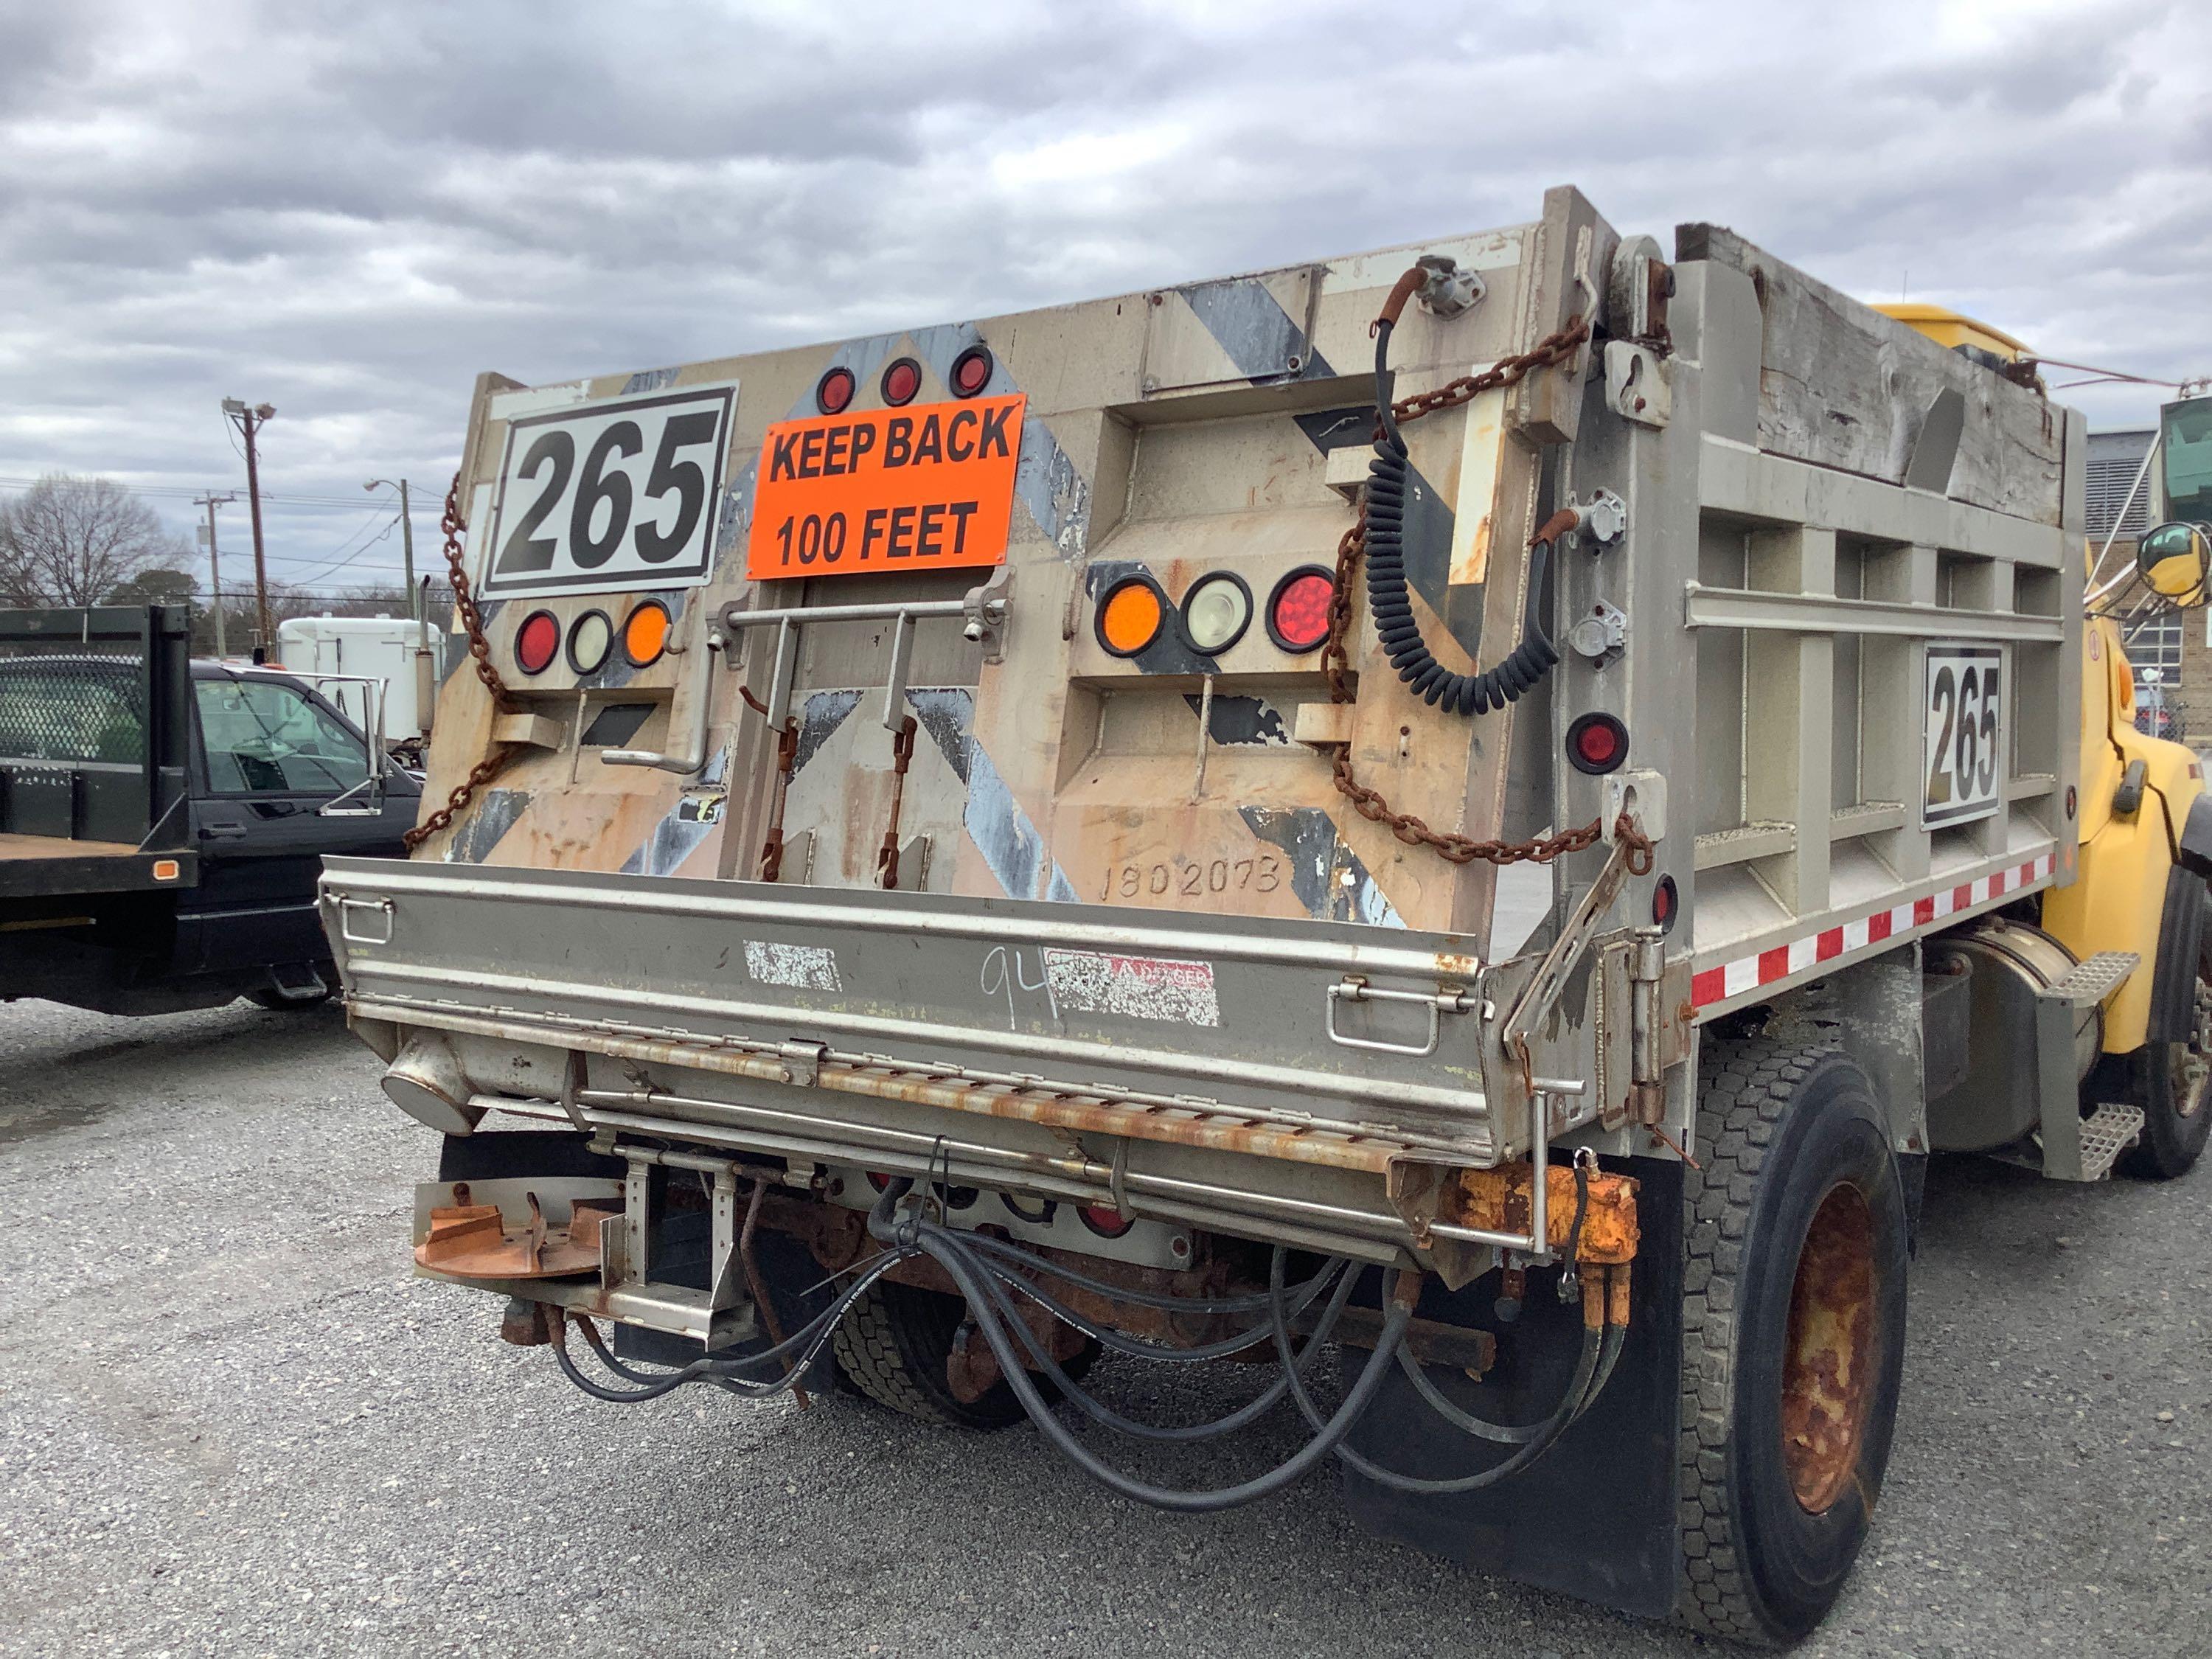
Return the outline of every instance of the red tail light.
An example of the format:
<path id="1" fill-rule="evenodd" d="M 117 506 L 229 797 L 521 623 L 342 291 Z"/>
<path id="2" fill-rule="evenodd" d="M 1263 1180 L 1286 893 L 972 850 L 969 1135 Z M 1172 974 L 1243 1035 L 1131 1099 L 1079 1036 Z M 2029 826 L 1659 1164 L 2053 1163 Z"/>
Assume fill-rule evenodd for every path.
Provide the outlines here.
<path id="1" fill-rule="evenodd" d="M 817 383 L 815 396 L 817 410 L 823 415 L 836 415 L 842 412 L 851 403 L 856 389 L 856 380 L 850 369 L 841 366 L 833 368 L 824 373 Z"/>
<path id="2" fill-rule="evenodd" d="M 949 377 L 950 385 L 956 396 L 963 398 L 973 397 L 981 392 L 988 384 L 994 368 L 994 359 L 988 347 L 978 344 L 966 349 L 953 361 Z"/>
<path id="3" fill-rule="evenodd" d="M 884 372 L 880 384 L 881 397 L 886 404 L 896 406 L 908 404 L 917 394 L 921 386 L 921 374 L 919 364 L 913 358 L 903 357 L 892 361 Z"/>
<path id="4" fill-rule="evenodd" d="M 537 675 L 550 665 L 559 648 L 562 633 L 552 611 L 541 610 L 526 616 L 516 634 L 515 653 L 517 665 L 524 674 Z"/>
<path id="5" fill-rule="evenodd" d="M 1332 573 L 1318 566 L 1306 566 L 1291 571 L 1279 580 L 1270 596 L 1265 618 L 1268 634 L 1277 647 L 1292 654 L 1302 654 L 1319 647 L 1328 636 L 1334 579 Z"/>
<path id="6" fill-rule="evenodd" d="M 1614 715 L 1595 712 L 1583 714 L 1570 725 L 1565 744 L 1569 762 L 1584 774 L 1601 775 L 1613 771 L 1625 762 L 1628 747 L 1628 730 Z"/>
<path id="7" fill-rule="evenodd" d="M 1112 1206 L 1086 1206 L 1079 1208 L 1079 1214 L 1085 1227 L 1100 1237 L 1110 1239 L 1118 1238 L 1127 1234 L 1135 1224 L 1136 1218 L 1124 1215 Z"/>

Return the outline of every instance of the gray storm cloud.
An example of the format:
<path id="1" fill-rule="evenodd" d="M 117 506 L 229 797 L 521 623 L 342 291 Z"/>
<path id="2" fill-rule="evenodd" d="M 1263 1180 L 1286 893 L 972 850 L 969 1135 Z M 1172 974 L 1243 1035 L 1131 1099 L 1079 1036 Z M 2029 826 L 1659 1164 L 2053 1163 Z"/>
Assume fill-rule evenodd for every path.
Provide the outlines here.
<path id="1" fill-rule="evenodd" d="M 539 381 L 1013 308 L 1527 219 L 1547 184 L 1578 183 L 1619 227 L 1668 236 L 1679 220 L 1716 219 L 1864 297 L 1937 299 L 1986 317 L 2047 352 L 2165 376 L 2212 373 L 2212 9 L 2192 3 L 1500 5 L 1411 9 L 1352 5 L 477 5 L 9 3 L 0 31 L 0 479 L 66 468 L 179 489 L 242 482 L 216 406 L 225 394 L 275 402 L 264 476 L 274 493 L 354 497 L 365 477 L 409 476 L 433 497 L 455 465 L 470 382 L 482 368 Z M 395 538 L 324 571 L 374 512 L 278 507 L 270 519 L 274 574 L 336 583 L 391 574 Z M 2074 393 L 2100 426 L 2146 419 L 2153 394 Z"/>

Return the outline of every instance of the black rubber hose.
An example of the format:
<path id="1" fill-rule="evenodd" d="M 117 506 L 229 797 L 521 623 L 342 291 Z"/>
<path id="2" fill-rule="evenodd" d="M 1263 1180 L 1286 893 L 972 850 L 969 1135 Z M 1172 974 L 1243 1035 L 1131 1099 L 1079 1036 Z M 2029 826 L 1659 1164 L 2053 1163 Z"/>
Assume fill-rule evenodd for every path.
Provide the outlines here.
<path id="1" fill-rule="evenodd" d="M 994 1277 L 1048 1309 L 1053 1315 L 1115 1352 L 1141 1359 L 1170 1364 L 1196 1364 L 1242 1352 L 1268 1338 L 1268 1327 L 1263 1323 L 1227 1338 L 1187 1348 L 1170 1348 L 1130 1338 L 1109 1327 L 1088 1319 L 1029 1279 L 986 1256 L 978 1261 Z M 1291 1316 L 1302 1313 L 1349 1264 L 1340 1263 L 1297 1287 L 1289 1296 Z M 981 1241 L 965 1235 L 962 1242 L 970 1247 Z"/>
<path id="2" fill-rule="evenodd" d="M 1394 1302 L 1384 1319 L 1375 1352 L 1334 1414 L 1297 1453 L 1264 1474 L 1231 1486 L 1195 1492 L 1158 1487 L 1133 1479 L 1099 1459 L 1060 1421 L 1029 1376 L 1007 1335 L 990 1311 L 986 1277 L 971 1267 L 960 1250 L 934 1248 L 924 1226 L 879 1221 L 872 1212 L 869 1228 L 884 1243 L 905 1235 L 919 1243 L 944 1267 L 966 1299 L 1010 1389 L 1037 1428 L 1074 1466 L 1116 1494 L 1158 1508 L 1182 1513 L 1206 1513 L 1237 1507 L 1280 1492 L 1296 1483 L 1335 1451 L 1379 1389 L 1412 1320 L 1411 1308 Z"/>
<path id="3" fill-rule="evenodd" d="M 1007 1286 L 987 1273 L 984 1281 L 998 1313 L 1066 1398 L 1103 1426 L 1131 1437 L 1164 1442 L 1189 1443 L 1216 1438 L 1251 1425 L 1279 1403 L 1287 1390 L 1287 1380 L 1280 1375 L 1257 1396 L 1221 1418 L 1188 1425 L 1155 1425 L 1127 1418 L 1096 1399 L 1077 1383 L 1052 1356 L 1049 1348 L 1018 1315 Z M 1345 1273 L 1304 1350 L 1290 1363 L 1304 1366 L 1325 1344 L 1345 1306 L 1356 1276 Z M 965 1242 L 941 1229 L 938 1241 L 957 1249 Z M 971 1255 L 965 1257 L 972 1267 L 984 1265 Z"/>
<path id="4" fill-rule="evenodd" d="M 1545 621 L 1543 599 L 1551 553 L 1550 541 L 1539 539 L 1530 549 L 1522 640 L 1504 659 L 1486 672 L 1466 676 L 1447 669 L 1436 659 L 1424 639 L 1407 592 L 1404 550 L 1405 517 L 1412 474 L 1407 453 L 1392 411 L 1388 353 L 1394 325 L 1384 319 L 1376 327 L 1376 393 L 1382 434 L 1376 441 L 1368 487 L 1364 542 L 1368 600 L 1379 639 L 1400 678 L 1431 705 L 1452 714 L 1478 715 L 1506 707 L 1534 686 L 1559 660 Z"/>
<path id="5" fill-rule="evenodd" d="M 1193 1298 L 1140 1291 L 1097 1279 L 1023 1248 L 984 1234 L 963 1234 L 963 1242 L 975 1249 L 1109 1298 L 1170 1311 L 1201 1315 L 1268 1312 L 1273 1298 L 1264 1292 L 1213 1298 Z M 1288 1293 L 1295 1296 L 1318 1293 L 1335 1268 L 1331 1265 Z M 1255 1340 L 1264 1334 L 1264 1328 L 1255 1331 Z"/>
<path id="6" fill-rule="evenodd" d="M 1429 1495 L 1449 1495 L 1478 1490 L 1500 1482 L 1529 1465 L 1548 1450 L 1592 1398 L 1589 1389 L 1599 1363 L 1602 1344 L 1600 1330 L 1587 1328 L 1577 1368 L 1556 1410 L 1540 1423 L 1525 1443 L 1493 1467 L 1466 1476 L 1441 1480 L 1412 1477 L 1381 1467 L 1340 1442 L 1334 1449 L 1336 1456 L 1350 1468 L 1378 1484 L 1405 1492 Z M 1310 1425 L 1321 1422 L 1318 1411 L 1297 1375 L 1285 1368 L 1285 1377 L 1292 1398 Z M 1288 1354 L 1289 1328 L 1279 1314 L 1275 1321 L 1275 1339 L 1279 1354 Z"/>
<path id="7" fill-rule="evenodd" d="M 574 1384 L 593 1397 L 612 1403 L 641 1403 L 662 1397 L 686 1383 L 699 1381 L 714 1382 L 757 1399 L 775 1398 L 800 1379 L 849 1307 L 874 1281 L 913 1252 L 894 1249 L 876 1259 L 836 1301 L 797 1331 L 774 1346 L 734 1358 L 702 1358 L 632 1389 L 612 1389 L 583 1374 L 560 1340 L 552 1344 L 558 1366 Z M 774 1364 L 803 1352 L 805 1357 L 779 1380 L 757 1379 L 741 1375 L 746 1368 Z M 617 1375 L 633 1378 L 645 1375 L 611 1359 L 588 1324 L 586 1339 Z"/>

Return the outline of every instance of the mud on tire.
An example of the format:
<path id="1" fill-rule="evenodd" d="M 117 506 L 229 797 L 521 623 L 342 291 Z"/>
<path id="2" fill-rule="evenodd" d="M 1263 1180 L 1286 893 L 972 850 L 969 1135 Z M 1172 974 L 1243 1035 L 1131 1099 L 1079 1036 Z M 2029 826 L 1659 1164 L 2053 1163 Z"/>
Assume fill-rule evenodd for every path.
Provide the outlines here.
<path id="1" fill-rule="evenodd" d="M 1905 1200 L 1885 1118 L 1863 1071 L 1840 1054 L 1760 1039 L 1707 1040 L 1695 1153 L 1704 1168 L 1686 1170 L 1680 1528 L 1683 1572 L 1676 1607 L 1683 1623 L 1735 1641 L 1782 1645 L 1811 1631 L 1835 1599 L 1863 1542 L 1887 1464 L 1902 1376 L 1906 1250 Z"/>

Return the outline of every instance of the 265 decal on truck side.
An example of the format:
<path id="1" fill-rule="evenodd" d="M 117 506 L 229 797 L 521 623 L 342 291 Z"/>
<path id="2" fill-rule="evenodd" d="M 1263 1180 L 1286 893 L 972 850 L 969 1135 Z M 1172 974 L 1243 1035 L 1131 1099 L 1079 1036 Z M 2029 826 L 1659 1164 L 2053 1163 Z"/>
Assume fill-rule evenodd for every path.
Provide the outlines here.
<path id="1" fill-rule="evenodd" d="M 647 1400 L 702 1378 L 752 1394 L 844 1387 L 933 1425 L 1024 1423 L 1112 1490 L 1172 1510 L 1226 1508 L 1333 1468 L 1363 1522 L 1463 1562 L 1748 1640 L 1787 1641 L 1817 1623 L 1855 1559 L 1881 1491 L 1902 1372 L 1906 1243 L 1931 1151 L 1989 1152 L 2069 1180 L 2185 1170 L 2206 1139 L 2208 809 L 2191 756 L 2136 733 L 2107 574 L 2085 599 L 2083 423 L 1987 349 L 1956 354 L 1711 225 L 1680 227 L 1669 253 L 1559 188 L 1525 224 L 1148 293 L 544 389 L 483 377 L 453 501 L 452 568 L 483 667 L 447 685 L 410 860 L 333 860 L 322 894 L 356 1030 L 387 1061 L 386 1093 L 441 1135 L 413 1228 L 419 1272 L 507 1298 L 503 1330 L 607 1400 Z M 1251 1403 L 1196 1427 L 1135 1424 L 1084 1389 L 1088 1367 L 1254 1356 L 1275 1358 Z M 1115 1462 L 1112 1437 L 1230 1434 L 1274 1410 L 1311 1427 L 1286 1462 L 1218 1490 L 1146 1484 Z M 727 449 L 621 432 L 641 399 L 726 398 Z M 2202 599 L 2204 541 L 2184 524 L 2147 539 L 2143 575 L 2161 604 Z M 718 480 L 705 556 L 650 556 L 692 514 L 682 465 Z M 506 550 L 556 536 L 543 580 L 511 583 Z"/>

